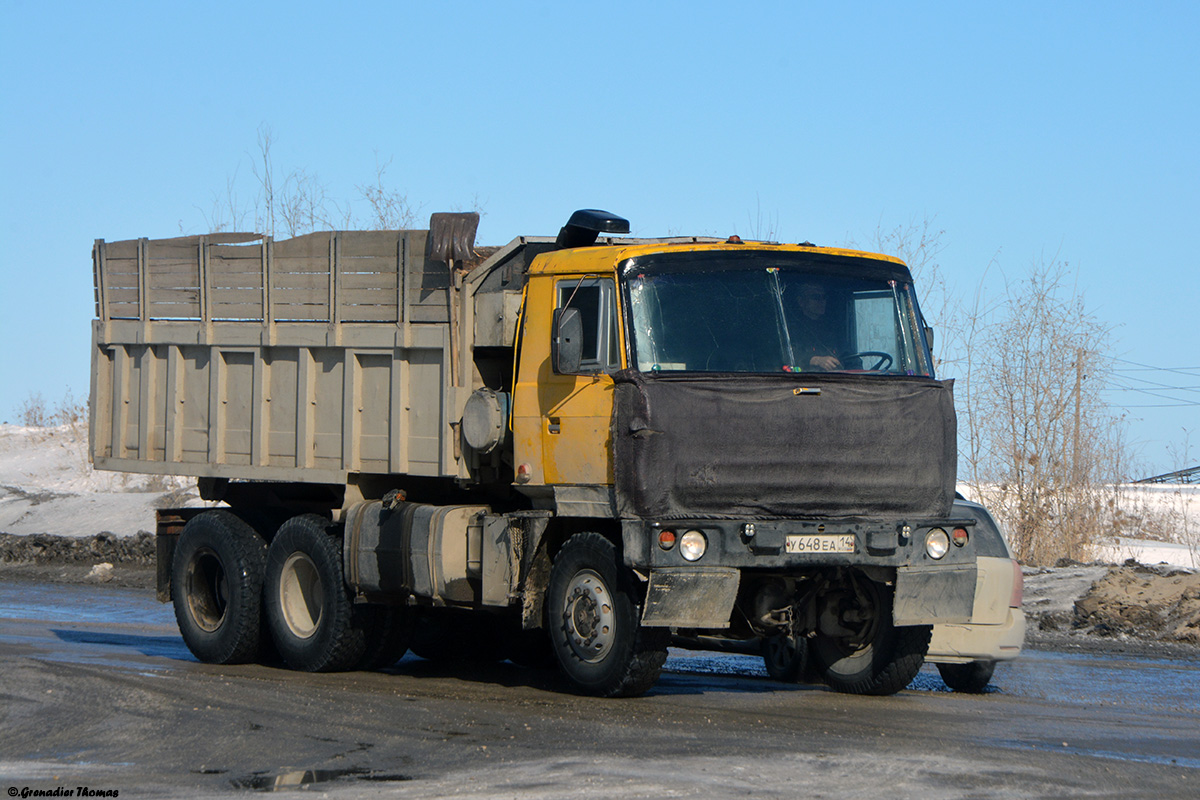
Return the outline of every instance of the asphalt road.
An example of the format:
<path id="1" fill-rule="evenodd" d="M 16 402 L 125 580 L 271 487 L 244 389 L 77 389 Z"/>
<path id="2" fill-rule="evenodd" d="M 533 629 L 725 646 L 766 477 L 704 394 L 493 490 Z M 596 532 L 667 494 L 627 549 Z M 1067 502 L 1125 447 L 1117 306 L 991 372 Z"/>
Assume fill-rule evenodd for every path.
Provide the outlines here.
<path id="1" fill-rule="evenodd" d="M 262 666 L 218 667 L 196 663 L 179 638 L 169 606 L 160 606 L 144 591 L 108 587 L 0 582 L 0 796 L 36 796 L 33 792 L 118 792 L 118 797 L 226 797 L 253 792 L 304 790 L 304 796 L 434 798 L 886 797 L 891 798 L 1114 797 L 1193 798 L 1200 795 L 1200 662 L 1033 651 L 997 670 L 996 691 L 977 697 L 951 694 L 928 666 L 909 689 L 887 699 L 838 695 L 822 687 L 785 685 L 768 680 L 754 657 L 673 652 L 665 675 L 648 697 L 604 701 L 571 695 L 553 673 L 507 665 L 448 667 L 409 656 L 387 672 L 313 675 Z"/>

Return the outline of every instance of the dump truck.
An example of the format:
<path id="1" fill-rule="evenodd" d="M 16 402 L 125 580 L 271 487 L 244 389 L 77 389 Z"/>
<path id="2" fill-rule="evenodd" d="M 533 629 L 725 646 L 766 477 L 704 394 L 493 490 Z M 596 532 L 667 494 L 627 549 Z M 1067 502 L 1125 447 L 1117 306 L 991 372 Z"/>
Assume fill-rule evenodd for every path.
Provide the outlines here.
<path id="1" fill-rule="evenodd" d="M 603 696 L 638 696 L 656 683 L 672 636 L 755 638 L 803 652 L 806 671 L 840 692 L 889 694 L 905 687 L 923 663 L 934 626 L 1010 623 L 1015 565 L 996 526 L 955 500 L 956 432 L 951 381 L 938 380 L 910 271 L 896 258 L 842 249 L 705 237 L 633 238 L 624 218 L 582 209 L 554 236 L 521 236 L 500 247 L 476 247 L 477 214 L 433 214 L 427 230 L 318 232 L 284 240 L 250 232 L 95 243 L 90 455 L 98 469 L 196 477 L 203 506 L 161 509 L 156 522 L 159 599 L 172 602 L 183 640 L 198 660 L 223 664 L 267 659 L 303 671 L 389 667 L 410 649 L 425 657 L 557 664 L 576 691 Z"/>

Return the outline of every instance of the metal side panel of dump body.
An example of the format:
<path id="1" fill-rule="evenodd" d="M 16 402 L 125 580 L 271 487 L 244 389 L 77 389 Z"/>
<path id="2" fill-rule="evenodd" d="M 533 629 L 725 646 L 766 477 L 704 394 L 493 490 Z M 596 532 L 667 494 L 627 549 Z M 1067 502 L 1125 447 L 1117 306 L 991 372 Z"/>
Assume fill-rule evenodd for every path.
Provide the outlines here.
<path id="1" fill-rule="evenodd" d="M 384 473 L 435 476 L 457 475 L 451 424 L 469 389 L 451 388 L 447 265 L 426 258 L 427 231 L 320 232 L 279 242 L 256 234 L 218 234 L 161 240 L 97 241 L 93 251 L 97 312 L 93 333 L 91 456 L 98 469 L 263 480 L 342 482 L 349 473 Z"/>

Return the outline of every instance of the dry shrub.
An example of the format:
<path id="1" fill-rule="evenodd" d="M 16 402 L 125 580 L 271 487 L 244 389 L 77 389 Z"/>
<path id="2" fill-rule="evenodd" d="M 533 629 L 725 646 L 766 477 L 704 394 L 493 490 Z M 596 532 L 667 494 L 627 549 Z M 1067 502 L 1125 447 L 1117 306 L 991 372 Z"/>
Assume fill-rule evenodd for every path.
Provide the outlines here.
<path id="1" fill-rule="evenodd" d="M 67 425 L 74 427 L 86 426 L 88 416 L 87 402 L 76 399 L 72 392 L 68 389 L 61 400 L 51 407 L 40 392 L 33 392 L 17 407 L 16 418 L 20 424 L 27 427 L 46 428 Z"/>
<path id="2" fill-rule="evenodd" d="M 28 427 L 50 427 L 50 421 L 51 415 L 47 407 L 46 402 L 42 394 L 39 392 L 30 394 L 17 409 L 16 417 L 20 425 Z"/>

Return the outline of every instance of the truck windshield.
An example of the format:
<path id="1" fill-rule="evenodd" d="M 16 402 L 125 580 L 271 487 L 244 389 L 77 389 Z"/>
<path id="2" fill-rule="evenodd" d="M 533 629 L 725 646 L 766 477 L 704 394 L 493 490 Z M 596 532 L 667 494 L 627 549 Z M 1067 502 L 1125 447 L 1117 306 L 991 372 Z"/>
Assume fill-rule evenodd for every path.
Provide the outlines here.
<path id="1" fill-rule="evenodd" d="M 735 373 L 800 372 L 859 372 L 882 375 L 933 375 L 912 290 L 907 278 L 884 263 L 861 259 L 815 261 L 806 254 L 776 253 L 732 254 L 722 251 L 706 254 L 685 253 L 643 257 L 624 265 L 631 321 L 633 360 L 643 372 L 680 371 Z"/>

